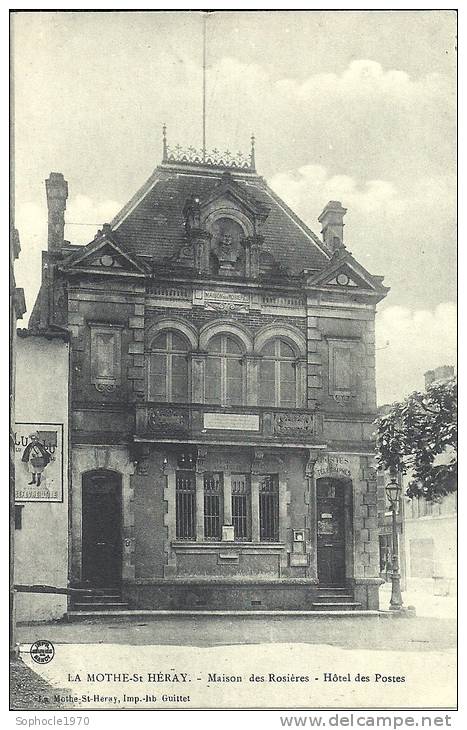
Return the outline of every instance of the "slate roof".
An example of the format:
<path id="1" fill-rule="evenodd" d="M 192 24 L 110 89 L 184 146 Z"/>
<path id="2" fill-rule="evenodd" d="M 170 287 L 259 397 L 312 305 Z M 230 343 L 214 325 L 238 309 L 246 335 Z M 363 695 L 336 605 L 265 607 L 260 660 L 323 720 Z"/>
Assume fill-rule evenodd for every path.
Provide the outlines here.
<path id="1" fill-rule="evenodd" d="M 188 169 L 182 166 L 162 164 L 114 219 L 111 224 L 114 237 L 129 251 L 158 260 L 166 259 L 176 255 L 186 240 L 182 212 L 187 199 L 191 194 L 203 200 L 209 197 L 220 182 L 224 170 L 192 166 Z M 264 238 L 263 250 L 272 254 L 278 264 L 286 268 L 290 274 L 297 274 L 306 269 L 321 270 L 329 261 L 330 255 L 320 240 L 288 207 L 269 187 L 262 177 L 253 173 L 239 174 L 229 170 L 234 180 L 242 189 L 245 194 L 265 204 L 270 210 L 262 231 Z"/>

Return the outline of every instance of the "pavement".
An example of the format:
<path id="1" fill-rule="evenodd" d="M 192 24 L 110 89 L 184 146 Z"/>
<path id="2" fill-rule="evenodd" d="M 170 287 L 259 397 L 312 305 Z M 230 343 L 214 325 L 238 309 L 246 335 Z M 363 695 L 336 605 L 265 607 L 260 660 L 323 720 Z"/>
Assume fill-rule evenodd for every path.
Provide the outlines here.
<path id="1" fill-rule="evenodd" d="M 417 616 L 433 618 L 450 618 L 455 619 L 457 615 L 457 594 L 451 587 L 451 593 L 446 596 L 435 596 L 432 592 L 424 591 L 407 590 L 402 592 L 403 603 L 406 608 L 411 605 L 415 607 Z M 391 585 L 389 581 L 383 585 L 380 590 L 380 608 L 388 608 L 390 600 L 391 590 Z"/>
<path id="2" fill-rule="evenodd" d="M 400 616 L 316 617 L 253 617 L 186 616 L 149 620 L 119 620 L 27 625 L 17 628 L 22 660 L 54 689 L 37 700 L 38 709 L 46 709 L 48 701 L 60 701 L 68 707 L 79 709 L 104 709 L 287 708 L 453 708 L 456 703 L 456 640 L 455 598 L 418 596 L 406 593 L 403 597 L 405 606 L 416 605 L 417 615 L 414 619 Z M 46 638 L 54 644 L 55 656 L 49 664 L 35 665 L 29 653 L 31 642 Z M 391 593 L 382 588 L 381 607 L 387 608 Z M 436 676 L 436 683 L 426 680 Z"/>

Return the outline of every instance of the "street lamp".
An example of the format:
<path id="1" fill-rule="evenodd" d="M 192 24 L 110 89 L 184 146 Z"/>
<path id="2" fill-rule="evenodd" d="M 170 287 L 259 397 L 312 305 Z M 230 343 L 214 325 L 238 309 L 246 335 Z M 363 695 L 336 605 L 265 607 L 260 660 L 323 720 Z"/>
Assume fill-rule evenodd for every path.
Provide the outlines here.
<path id="1" fill-rule="evenodd" d="M 401 491 L 401 487 L 395 476 L 391 476 L 390 483 L 385 487 L 386 494 L 390 504 L 392 515 L 392 572 L 391 576 L 392 586 L 390 605 L 390 610 L 401 610 L 403 603 L 401 593 L 400 580 L 401 578 L 399 568 L 398 541 L 397 529 L 396 512 L 400 497 Z"/>

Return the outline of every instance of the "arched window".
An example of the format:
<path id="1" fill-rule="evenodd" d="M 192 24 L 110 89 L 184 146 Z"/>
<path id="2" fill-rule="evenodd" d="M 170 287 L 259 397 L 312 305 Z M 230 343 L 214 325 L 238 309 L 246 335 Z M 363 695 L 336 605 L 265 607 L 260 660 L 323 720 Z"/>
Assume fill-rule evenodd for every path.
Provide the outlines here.
<path id="1" fill-rule="evenodd" d="M 291 408 L 296 407 L 296 354 L 290 345 L 282 339 L 275 339 L 268 342 L 263 348 L 261 352 L 259 387 L 259 405 Z"/>
<path id="2" fill-rule="evenodd" d="M 214 404 L 227 405 L 243 405 L 243 351 L 237 340 L 231 336 L 224 334 L 213 336 L 208 345 L 208 356 L 206 362 L 205 393 L 205 402 Z"/>
<path id="3" fill-rule="evenodd" d="M 188 378 L 188 359 L 189 345 L 184 337 L 172 331 L 165 331 L 154 340 L 151 348 L 149 370 L 149 398 L 156 401 L 177 402 L 186 402 L 188 398 L 189 387 Z"/>

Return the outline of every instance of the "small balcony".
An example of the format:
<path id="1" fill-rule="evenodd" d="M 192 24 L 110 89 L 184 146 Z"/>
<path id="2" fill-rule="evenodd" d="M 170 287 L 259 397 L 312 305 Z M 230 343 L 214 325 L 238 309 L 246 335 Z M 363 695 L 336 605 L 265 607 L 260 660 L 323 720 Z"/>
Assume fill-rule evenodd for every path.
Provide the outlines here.
<path id="1" fill-rule="evenodd" d="M 156 441 L 184 442 L 188 441 L 205 442 L 261 444 L 262 443 L 281 444 L 292 444 L 309 446 L 322 441 L 323 427 L 323 419 L 321 414 L 304 409 L 293 409 L 251 406 L 234 406 L 224 407 L 206 404 L 170 404 L 148 402 L 136 406 L 136 439 Z"/>

